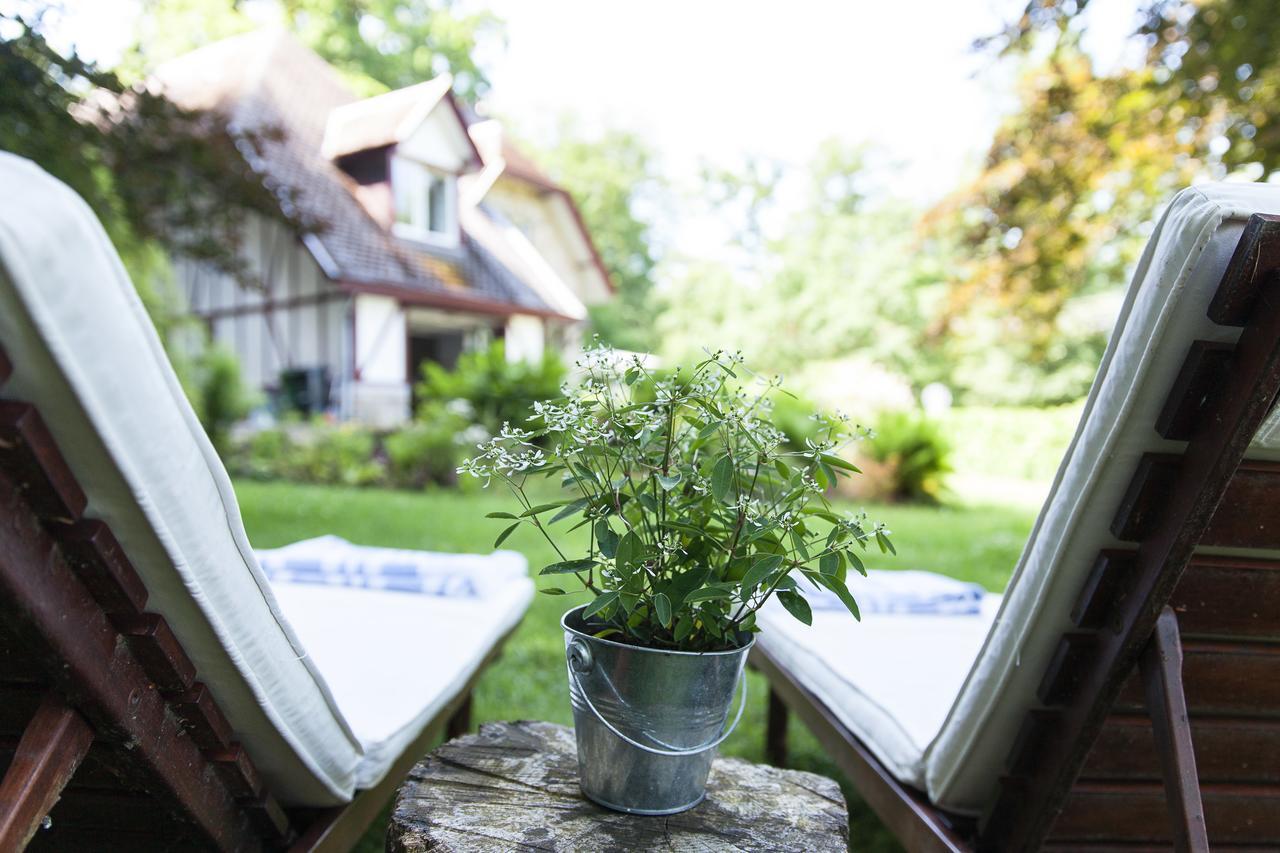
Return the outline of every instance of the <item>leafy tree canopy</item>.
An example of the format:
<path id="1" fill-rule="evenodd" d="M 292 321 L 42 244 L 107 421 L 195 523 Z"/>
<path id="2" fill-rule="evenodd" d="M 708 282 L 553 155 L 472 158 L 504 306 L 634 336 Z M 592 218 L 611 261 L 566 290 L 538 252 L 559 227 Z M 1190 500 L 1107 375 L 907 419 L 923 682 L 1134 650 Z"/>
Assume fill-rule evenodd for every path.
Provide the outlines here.
<path id="1" fill-rule="evenodd" d="M 154 64 L 210 42 L 272 22 L 283 24 L 305 43 L 341 71 L 361 94 L 370 95 L 420 82 L 446 72 L 454 74 L 456 93 L 472 103 L 488 90 L 489 80 L 474 58 L 477 42 L 501 36 L 502 22 L 490 12 L 463 11 L 453 0 L 277 0 L 249 4 L 240 0 L 147 0 L 138 30 L 139 38 L 128 65 L 138 75 Z"/>
<path id="2" fill-rule="evenodd" d="M 1018 89 L 1019 107 L 999 127 L 980 176 L 934 212 L 933 225 L 956 238 L 969 259 L 954 274 L 948 317 L 955 319 L 984 301 L 1002 313 L 1005 339 L 1022 342 L 1031 358 L 1045 357 L 1060 332 L 1058 318 L 1073 299 L 1119 282 L 1141 245 L 1141 226 L 1173 191 L 1198 179 L 1237 175 L 1256 180 L 1280 167 L 1280 19 L 1268 0 L 1149 0 L 1133 37 L 1142 47 L 1142 62 L 1101 76 L 1080 46 L 1089 0 L 1029 0 L 1020 16 L 1001 32 L 977 44 L 1003 58 L 1028 64 Z"/>

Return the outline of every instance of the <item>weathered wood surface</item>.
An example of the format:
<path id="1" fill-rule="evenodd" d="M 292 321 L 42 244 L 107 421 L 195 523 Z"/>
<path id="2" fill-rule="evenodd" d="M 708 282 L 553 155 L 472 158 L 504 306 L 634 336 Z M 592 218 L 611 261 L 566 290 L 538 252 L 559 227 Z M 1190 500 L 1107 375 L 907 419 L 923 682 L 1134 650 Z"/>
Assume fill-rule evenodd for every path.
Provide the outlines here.
<path id="1" fill-rule="evenodd" d="M 479 732 L 446 743 L 414 767 L 398 794 L 387 838 L 387 850 L 399 853 L 426 851 L 504 851 L 516 849 L 605 852 L 659 849 L 669 851 L 845 851 L 848 846 L 846 805 L 836 782 L 818 775 L 721 758 L 713 764 L 706 801 L 688 812 L 664 817 L 633 816 L 609 811 L 586 800 L 580 792 L 573 730 L 548 723 L 524 722 L 483 724 Z"/>

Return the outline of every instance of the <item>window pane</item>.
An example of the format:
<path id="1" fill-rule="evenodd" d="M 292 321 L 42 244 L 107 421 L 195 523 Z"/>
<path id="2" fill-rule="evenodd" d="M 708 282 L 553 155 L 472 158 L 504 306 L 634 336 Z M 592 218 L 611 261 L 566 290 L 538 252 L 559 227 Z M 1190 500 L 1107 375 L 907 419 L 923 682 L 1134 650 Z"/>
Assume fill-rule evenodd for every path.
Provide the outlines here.
<path id="1" fill-rule="evenodd" d="M 392 187 L 394 196 L 395 214 L 395 222 L 412 225 L 414 171 L 413 165 L 395 157 L 392 161 Z"/>
<path id="2" fill-rule="evenodd" d="M 432 232 L 445 233 L 449 230 L 447 203 L 447 183 L 441 176 L 429 175 L 428 226 Z"/>

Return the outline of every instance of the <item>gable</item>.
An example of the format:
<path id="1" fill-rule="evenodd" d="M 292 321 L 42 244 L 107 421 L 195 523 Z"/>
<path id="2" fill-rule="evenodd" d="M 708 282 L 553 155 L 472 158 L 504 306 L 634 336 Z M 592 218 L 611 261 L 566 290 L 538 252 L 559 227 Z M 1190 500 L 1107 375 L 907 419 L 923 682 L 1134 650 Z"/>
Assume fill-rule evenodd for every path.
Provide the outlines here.
<path id="1" fill-rule="evenodd" d="M 448 103 L 441 100 L 396 147 L 396 153 L 424 163 L 446 172 L 457 174 L 470 170 L 475 163 L 475 150 L 457 113 Z"/>

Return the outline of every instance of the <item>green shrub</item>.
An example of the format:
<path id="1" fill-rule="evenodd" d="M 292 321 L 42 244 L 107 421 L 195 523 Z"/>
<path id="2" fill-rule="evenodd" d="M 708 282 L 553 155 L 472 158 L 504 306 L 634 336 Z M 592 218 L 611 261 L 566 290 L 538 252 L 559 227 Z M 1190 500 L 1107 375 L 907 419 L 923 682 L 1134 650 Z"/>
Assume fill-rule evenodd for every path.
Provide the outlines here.
<path id="1" fill-rule="evenodd" d="M 254 403 L 254 396 L 243 382 L 237 356 L 223 344 L 213 344 L 206 348 L 197 361 L 196 366 L 201 404 L 202 422 L 214 446 L 222 454 L 228 449 L 229 430 L 234 424 L 247 416 Z"/>
<path id="2" fill-rule="evenodd" d="M 951 471 L 951 448 L 940 425 L 917 411 L 885 411 L 876 418 L 872 436 L 865 440 L 860 447 L 860 453 L 883 467 L 879 474 L 884 484 L 882 497 L 889 500 L 929 503 L 939 503 L 944 491 L 944 476 Z"/>
<path id="3" fill-rule="evenodd" d="M 463 354 L 453 371 L 431 362 L 423 363 L 421 380 L 416 389 L 421 413 L 428 406 L 446 404 L 456 400 L 464 400 L 472 407 L 474 422 L 481 425 L 491 434 L 497 434 L 504 423 L 525 427 L 534 402 L 558 397 L 563 383 L 567 376 L 567 368 L 557 354 L 549 350 L 539 362 L 508 362 L 502 342 L 496 342 L 487 349 Z"/>
<path id="4" fill-rule="evenodd" d="M 300 469 L 296 478 L 306 482 L 355 486 L 373 485 L 381 481 L 384 476 L 384 468 L 374 457 L 376 443 L 375 436 L 368 429 L 352 424 L 334 425 L 316 421 L 311 426 L 295 463 Z"/>
<path id="5" fill-rule="evenodd" d="M 249 436 L 235 447 L 228 460 L 228 466 L 235 473 L 261 480 L 289 478 L 290 458 L 292 446 L 285 430 L 280 428 L 272 428 L 258 431 Z"/>
<path id="6" fill-rule="evenodd" d="M 333 425 L 318 418 L 308 423 L 294 423 L 275 428 L 258 431 L 241 442 L 230 455 L 229 463 L 233 472 L 258 479 L 282 479 L 308 483 L 359 486 L 373 485 L 385 481 L 385 468 L 375 455 L 377 443 L 374 433 L 365 428 L 351 424 Z"/>
<path id="7" fill-rule="evenodd" d="M 420 488 L 428 484 L 453 485 L 457 482 L 456 469 L 463 456 L 464 436 L 482 441 L 489 434 L 481 428 L 482 435 L 468 434 L 470 406 L 461 400 L 446 404 L 433 401 L 419 406 L 416 420 L 404 428 L 387 436 L 383 445 L 388 464 L 388 471 L 392 484 L 408 488 Z M 467 441 L 466 448 L 473 447 L 476 441 Z"/>

